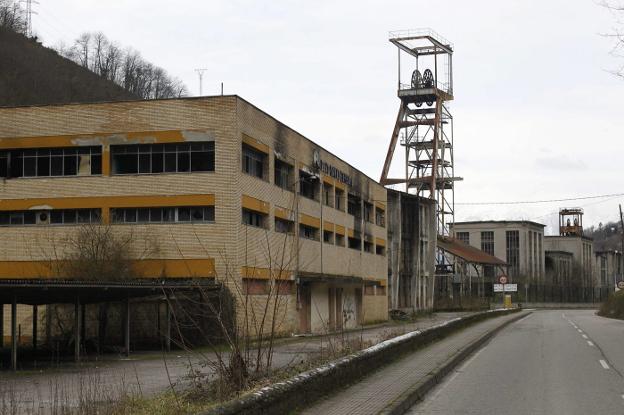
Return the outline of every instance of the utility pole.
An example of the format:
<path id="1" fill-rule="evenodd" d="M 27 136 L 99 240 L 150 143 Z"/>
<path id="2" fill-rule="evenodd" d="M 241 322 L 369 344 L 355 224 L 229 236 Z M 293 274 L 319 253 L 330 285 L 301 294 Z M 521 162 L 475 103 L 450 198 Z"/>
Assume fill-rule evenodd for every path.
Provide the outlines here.
<path id="1" fill-rule="evenodd" d="M 197 72 L 199 77 L 199 96 L 202 96 L 203 94 L 203 76 L 204 72 L 208 69 L 204 68 L 199 68 L 194 70 Z"/>
<path id="2" fill-rule="evenodd" d="M 36 0 L 20 0 L 19 3 L 25 3 L 26 5 L 26 21 L 27 37 L 31 38 L 32 36 L 32 14 L 38 14 L 38 13 L 32 10 L 32 4 L 38 4 L 40 3 Z"/>
<path id="3" fill-rule="evenodd" d="M 622 265 L 621 265 L 623 269 L 619 270 L 623 274 L 624 274 L 624 262 L 624 219 L 622 210 L 622 206 L 620 203 L 619 205 L 620 220 L 621 230 L 621 251 L 620 260 Z M 622 275 L 621 274 L 620 278 L 624 278 L 624 275 Z"/>

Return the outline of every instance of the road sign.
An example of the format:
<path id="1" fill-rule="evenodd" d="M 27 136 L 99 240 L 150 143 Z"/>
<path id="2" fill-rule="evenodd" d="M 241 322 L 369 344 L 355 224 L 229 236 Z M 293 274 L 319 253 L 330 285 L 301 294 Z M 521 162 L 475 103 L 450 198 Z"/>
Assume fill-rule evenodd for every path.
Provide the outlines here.
<path id="1" fill-rule="evenodd" d="M 495 292 L 517 292 L 517 284 L 493 284 L 494 293 Z"/>
<path id="2" fill-rule="evenodd" d="M 505 284 L 509 281 L 508 280 L 507 276 L 503 275 L 502 274 L 499 278 L 499 283 L 501 284 Z"/>
<path id="3" fill-rule="evenodd" d="M 624 289 L 624 281 L 618 281 L 617 286 L 620 289 Z"/>

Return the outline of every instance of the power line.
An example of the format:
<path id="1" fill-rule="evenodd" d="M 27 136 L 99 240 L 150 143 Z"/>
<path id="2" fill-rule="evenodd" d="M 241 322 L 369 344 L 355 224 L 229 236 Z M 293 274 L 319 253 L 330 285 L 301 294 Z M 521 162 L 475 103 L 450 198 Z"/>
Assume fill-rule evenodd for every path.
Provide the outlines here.
<path id="1" fill-rule="evenodd" d="M 589 196 L 583 196 L 570 198 L 552 199 L 544 200 L 522 201 L 508 201 L 472 202 L 455 202 L 456 205 L 472 206 L 497 205 L 508 205 L 531 204 L 548 203 L 569 201 L 582 200 L 603 198 L 624 196 L 624 193 L 618 193 L 614 194 L 597 195 Z"/>

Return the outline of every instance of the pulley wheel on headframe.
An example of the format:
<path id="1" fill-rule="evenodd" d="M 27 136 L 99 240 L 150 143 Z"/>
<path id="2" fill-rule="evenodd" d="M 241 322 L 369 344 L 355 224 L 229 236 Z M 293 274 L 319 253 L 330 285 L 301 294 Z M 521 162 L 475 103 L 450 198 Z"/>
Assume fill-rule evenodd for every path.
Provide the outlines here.
<path id="1" fill-rule="evenodd" d="M 417 69 L 413 71 L 411 81 L 411 85 L 412 89 L 417 89 L 422 87 L 422 76 L 419 70 Z M 417 102 L 416 105 L 418 107 L 422 106 L 422 102 Z"/>
<path id="2" fill-rule="evenodd" d="M 424 89 L 425 88 L 432 88 L 434 85 L 434 79 L 432 71 L 430 69 L 426 69 L 424 72 L 423 76 L 423 80 L 422 80 Z M 433 104 L 433 101 L 426 101 L 427 105 L 430 106 Z"/>

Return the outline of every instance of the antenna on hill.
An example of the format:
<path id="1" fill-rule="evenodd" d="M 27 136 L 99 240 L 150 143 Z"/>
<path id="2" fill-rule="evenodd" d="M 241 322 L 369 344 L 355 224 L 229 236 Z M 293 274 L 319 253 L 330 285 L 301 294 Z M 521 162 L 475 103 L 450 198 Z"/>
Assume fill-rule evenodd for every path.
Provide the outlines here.
<path id="1" fill-rule="evenodd" d="M 26 23 L 27 35 L 30 39 L 32 36 L 32 15 L 34 14 L 38 14 L 37 12 L 32 10 L 32 4 L 39 4 L 39 2 L 35 0 L 19 0 L 19 3 L 26 3 Z"/>
<path id="2" fill-rule="evenodd" d="M 198 73 L 199 79 L 199 96 L 202 96 L 203 94 L 203 76 L 204 72 L 208 69 L 204 68 L 199 68 L 194 70 Z"/>

